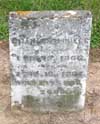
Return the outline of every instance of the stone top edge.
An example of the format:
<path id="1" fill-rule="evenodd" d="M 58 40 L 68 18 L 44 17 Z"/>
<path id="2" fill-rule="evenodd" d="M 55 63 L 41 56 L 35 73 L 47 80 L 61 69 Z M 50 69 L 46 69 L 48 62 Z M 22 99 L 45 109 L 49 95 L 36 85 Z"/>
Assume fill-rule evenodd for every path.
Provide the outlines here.
<path id="1" fill-rule="evenodd" d="M 61 17 L 65 18 L 72 17 L 77 17 L 75 18 L 80 17 L 85 18 L 83 17 L 88 18 L 86 17 L 91 18 L 92 16 L 92 15 L 90 11 L 86 10 L 63 10 L 59 11 L 57 10 L 53 11 L 55 10 L 49 10 L 51 11 L 47 10 L 46 10 L 44 11 L 15 11 L 9 12 L 9 16 L 11 17 L 15 17 L 13 15 L 19 16 L 22 17 L 38 17 L 36 18 L 41 17 L 45 17 L 43 16 L 50 17 L 50 16 L 57 17 Z"/>

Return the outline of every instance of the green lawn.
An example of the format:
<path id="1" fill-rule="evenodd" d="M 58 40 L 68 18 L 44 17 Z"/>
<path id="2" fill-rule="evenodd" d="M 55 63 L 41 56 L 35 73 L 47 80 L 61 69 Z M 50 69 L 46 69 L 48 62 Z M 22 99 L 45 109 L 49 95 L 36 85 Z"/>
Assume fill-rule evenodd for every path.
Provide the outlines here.
<path id="1" fill-rule="evenodd" d="M 91 47 L 100 47 L 100 0 L 0 0 L 0 40 L 6 40 L 4 39 L 8 40 L 8 17 L 9 11 L 24 10 L 74 10 L 72 9 L 79 10 L 90 10 L 92 12 L 93 16 L 93 23 L 92 36 Z"/>

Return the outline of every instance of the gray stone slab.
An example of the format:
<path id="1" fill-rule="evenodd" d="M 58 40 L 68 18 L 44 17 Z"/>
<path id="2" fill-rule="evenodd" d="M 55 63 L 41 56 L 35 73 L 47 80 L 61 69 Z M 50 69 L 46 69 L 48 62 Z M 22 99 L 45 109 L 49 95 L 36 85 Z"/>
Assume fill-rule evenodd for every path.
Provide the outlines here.
<path id="1" fill-rule="evenodd" d="M 84 108 L 85 100 L 86 84 L 88 64 L 89 52 L 91 32 L 92 18 L 91 13 L 87 11 L 27 11 L 18 11 L 16 12 L 10 12 L 9 19 L 9 38 L 10 50 L 11 72 L 11 96 L 12 106 L 16 106 L 19 105 L 23 107 L 28 107 L 35 111 L 64 111 L 79 110 Z"/>

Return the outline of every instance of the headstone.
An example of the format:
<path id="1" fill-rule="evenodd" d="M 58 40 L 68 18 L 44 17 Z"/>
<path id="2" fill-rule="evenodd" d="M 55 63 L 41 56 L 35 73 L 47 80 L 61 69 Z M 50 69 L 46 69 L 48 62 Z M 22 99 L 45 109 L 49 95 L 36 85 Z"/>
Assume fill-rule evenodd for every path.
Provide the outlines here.
<path id="1" fill-rule="evenodd" d="M 10 50 L 11 72 L 11 98 L 12 106 L 20 106 L 28 108 L 32 108 L 35 111 L 58 111 L 79 110 L 83 108 L 85 103 L 86 82 L 87 76 L 88 62 L 90 42 L 91 32 L 91 26 L 92 20 L 91 13 L 87 11 L 29 11 L 19 11 L 15 12 L 10 12 L 9 21 L 9 32 Z"/>

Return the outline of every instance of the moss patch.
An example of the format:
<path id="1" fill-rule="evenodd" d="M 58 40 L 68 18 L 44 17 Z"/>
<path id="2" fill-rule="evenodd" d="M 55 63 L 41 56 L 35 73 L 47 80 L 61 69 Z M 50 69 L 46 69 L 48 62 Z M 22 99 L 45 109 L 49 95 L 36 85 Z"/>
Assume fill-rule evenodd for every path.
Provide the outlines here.
<path id="1" fill-rule="evenodd" d="M 56 106 L 57 105 L 59 110 L 64 110 L 65 111 L 66 110 L 75 108 L 75 105 L 77 105 L 81 92 L 78 88 L 74 89 L 73 93 L 72 91 L 68 93 L 66 90 L 66 94 L 59 96 L 58 101 L 56 102 Z"/>
<path id="2" fill-rule="evenodd" d="M 39 100 L 39 99 L 34 97 L 30 95 L 26 95 L 28 96 L 24 96 L 22 100 L 22 105 L 23 103 L 24 107 L 29 107 L 30 109 L 30 107 L 35 111 L 37 111 L 38 110 L 40 105 Z"/>

